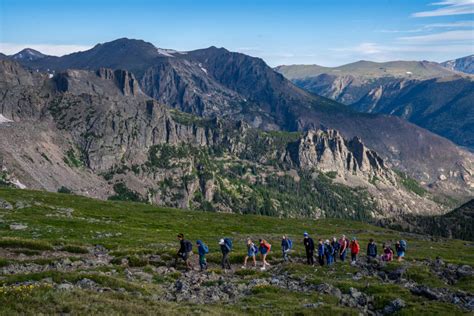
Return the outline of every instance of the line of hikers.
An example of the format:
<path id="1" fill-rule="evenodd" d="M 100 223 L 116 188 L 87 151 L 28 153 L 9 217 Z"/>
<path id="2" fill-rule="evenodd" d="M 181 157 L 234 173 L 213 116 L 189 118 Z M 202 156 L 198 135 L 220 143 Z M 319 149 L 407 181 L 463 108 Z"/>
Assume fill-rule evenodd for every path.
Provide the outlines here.
<path id="1" fill-rule="evenodd" d="M 319 265 L 331 265 L 339 259 L 343 262 L 350 251 L 352 264 L 357 261 L 360 251 L 360 246 L 358 240 L 353 236 L 350 241 L 344 234 L 339 240 L 335 237 L 330 240 L 319 239 L 317 246 L 314 241 L 307 232 L 304 232 L 303 244 L 305 249 L 307 264 L 311 265 L 315 265 L 315 250 L 316 252 Z M 247 253 L 244 259 L 242 269 L 247 268 L 248 259 L 252 258 L 253 267 L 257 267 L 257 261 L 256 257 L 260 253 L 261 261 L 262 265 L 261 270 L 265 270 L 270 265 L 267 261 L 267 257 L 271 250 L 272 246 L 264 239 L 259 239 L 257 246 L 250 238 L 247 238 L 246 244 L 247 248 Z M 396 252 L 398 262 L 403 260 L 408 245 L 404 239 L 396 242 L 394 251 L 389 244 L 384 243 L 382 246 L 383 250 L 379 258 L 383 261 L 392 261 Z M 193 244 L 180 233 L 177 237 L 180 242 L 180 247 L 176 256 L 175 265 L 177 264 L 177 260 L 181 259 L 185 262 L 187 269 L 192 269 L 193 267 L 189 259 L 192 254 Z M 232 239 L 228 238 L 220 238 L 219 245 L 222 254 L 221 267 L 224 269 L 231 269 L 229 255 L 233 247 Z M 196 245 L 198 250 L 200 270 L 207 270 L 207 263 L 206 256 L 209 252 L 208 246 L 200 240 L 196 240 Z M 281 241 L 281 245 L 282 257 L 285 262 L 292 262 L 290 252 L 293 247 L 293 241 L 284 234 Z M 371 238 L 367 246 L 367 259 L 370 260 L 379 256 L 376 243 Z"/>

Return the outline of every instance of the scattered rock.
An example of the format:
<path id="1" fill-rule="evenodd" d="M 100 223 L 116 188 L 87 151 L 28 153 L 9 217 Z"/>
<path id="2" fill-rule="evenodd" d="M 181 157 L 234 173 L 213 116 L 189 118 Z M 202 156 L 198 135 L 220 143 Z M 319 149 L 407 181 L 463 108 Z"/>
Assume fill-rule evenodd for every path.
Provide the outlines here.
<path id="1" fill-rule="evenodd" d="M 9 226 L 10 230 L 24 230 L 28 228 L 29 227 L 25 224 L 13 223 L 15 224 L 10 224 Z"/>
<path id="2" fill-rule="evenodd" d="M 393 281 L 397 281 L 401 279 L 404 275 L 406 271 L 407 268 L 405 267 L 400 267 L 388 273 L 388 279 Z"/>
<path id="3" fill-rule="evenodd" d="M 456 273 L 459 278 L 464 277 L 470 276 L 474 275 L 474 272 L 472 268 L 468 265 L 464 265 L 457 268 Z"/>
<path id="4" fill-rule="evenodd" d="M 23 201 L 17 201 L 15 204 L 15 209 L 21 209 L 25 208 L 30 207 L 30 204 L 27 203 Z"/>
<path id="5" fill-rule="evenodd" d="M 443 296 L 441 293 L 434 289 L 429 288 L 425 286 L 419 286 L 412 288 L 411 291 L 414 295 L 422 296 L 432 300 L 441 300 Z"/>
<path id="6" fill-rule="evenodd" d="M 73 289 L 75 287 L 72 284 L 68 283 L 61 283 L 63 284 L 59 284 L 57 287 L 58 290 L 68 291 Z"/>
<path id="7" fill-rule="evenodd" d="M 363 278 L 363 277 L 362 273 L 358 272 L 357 272 L 353 275 L 352 279 L 356 281 L 357 281 Z"/>
<path id="8" fill-rule="evenodd" d="M 322 302 L 318 302 L 314 303 L 304 304 L 303 307 L 308 308 L 317 308 L 325 304 Z"/>
<path id="9" fill-rule="evenodd" d="M 392 301 L 386 306 L 384 308 L 382 312 L 383 315 L 389 315 L 399 311 L 400 310 L 406 306 L 405 302 L 401 299 L 399 298 L 397 299 Z"/>
<path id="10" fill-rule="evenodd" d="M 342 293 L 340 289 L 329 284 L 325 283 L 318 285 L 316 288 L 317 291 L 322 293 L 327 294 L 334 296 L 340 300 L 342 297 Z"/>
<path id="11" fill-rule="evenodd" d="M 96 288 L 97 288 L 97 283 L 87 278 L 83 278 L 85 279 L 82 279 L 76 283 L 77 286 L 83 289 L 87 289 L 92 290 Z"/>
<path id="12" fill-rule="evenodd" d="M 13 205 L 8 202 L 4 200 L 0 199 L 0 209 L 11 210 L 13 210 Z"/>

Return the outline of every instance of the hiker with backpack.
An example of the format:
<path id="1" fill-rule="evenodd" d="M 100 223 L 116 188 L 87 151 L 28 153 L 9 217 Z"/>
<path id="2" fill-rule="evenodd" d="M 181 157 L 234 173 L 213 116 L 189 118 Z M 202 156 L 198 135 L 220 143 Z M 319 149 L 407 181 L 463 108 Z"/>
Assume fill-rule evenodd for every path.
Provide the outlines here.
<path id="1" fill-rule="evenodd" d="M 383 243 L 382 248 L 383 246 L 383 250 L 382 261 L 388 261 L 386 262 L 392 261 L 393 257 L 393 251 L 389 244 Z"/>
<path id="2" fill-rule="evenodd" d="M 184 239 L 184 234 L 180 233 L 176 236 L 180 242 L 180 247 L 176 256 L 175 261 L 175 266 L 177 266 L 177 262 L 180 257 L 184 262 L 185 262 L 187 271 L 188 270 L 193 269 L 193 267 L 190 261 L 190 258 L 192 254 L 192 243 L 189 241 Z"/>
<path id="3" fill-rule="evenodd" d="M 332 265 L 334 261 L 333 256 L 334 258 L 334 250 L 329 240 L 326 240 L 324 244 L 325 246 L 325 253 L 326 263 L 328 266 Z"/>
<path id="4" fill-rule="evenodd" d="M 315 247 L 313 239 L 311 238 L 307 232 L 304 232 L 304 238 L 303 242 L 305 249 L 307 260 L 307 264 L 312 265 L 314 265 L 314 253 Z"/>
<path id="5" fill-rule="evenodd" d="M 254 244 L 250 238 L 247 238 L 247 254 L 244 259 L 244 263 L 242 267 L 244 270 L 247 266 L 247 262 L 249 258 L 252 258 L 253 262 L 253 267 L 257 267 L 256 256 L 258 253 L 258 247 Z"/>
<path id="6" fill-rule="evenodd" d="M 281 243 L 283 258 L 284 261 L 287 262 L 289 261 L 292 262 L 291 258 L 289 257 L 289 253 L 292 248 L 292 240 L 290 239 L 285 235 L 283 235 Z"/>
<path id="7" fill-rule="evenodd" d="M 360 246 L 356 238 L 357 237 L 352 237 L 349 247 L 351 251 L 351 262 L 354 263 L 357 261 L 357 257 L 360 251 Z"/>
<path id="8" fill-rule="evenodd" d="M 229 255 L 232 249 L 232 240 L 228 238 L 221 238 L 219 242 L 220 247 L 222 254 L 221 266 L 224 270 L 228 269 L 231 270 L 231 266 L 229 258 Z"/>
<path id="9" fill-rule="evenodd" d="M 340 246 L 339 242 L 338 242 L 336 237 L 333 237 L 332 242 L 331 240 L 331 245 L 333 250 L 333 254 L 332 255 L 334 264 L 337 260 L 337 256 L 338 257 Z"/>
<path id="10" fill-rule="evenodd" d="M 370 263 L 371 258 L 376 258 L 377 256 L 377 246 L 373 239 L 371 238 L 367 246 L 367 259 Z"/>
<path id="11" fill-rule="evenodd" d="M 349 246 L 349 241 L 346 237 L 345 235 L 342 235 L 341 239 L 339 239 L 339 252 L 341 261 L 344 262 L 347 253 L 347 249 Z"/>
<path id="12" fill-rule="evenodd" d="M 397 241 L 395 246 L 397 254 L 397 259 L 400 263 L 402 261 L 405 255 L 407 244 L 405 240 L 399 240 L 401 241 Z"/>
<path id="13" fill-rule="evenodd" d="M 208 249 L 207 245 L 200 240 L 198 240 L 197 239 L 196 244 L 198 248 L 199 260 L 200 270 L 203 271 L 207 269 L 207 265 L 206 254 L 209 253 L 209 249 Z"/>
<path id="14" fill-rule="evenodd" d="M 325 247 L 325 246 L 322 239 L 319 239 L 318 246 L 318 261 L 321 266 L 324 266 Z"/>
<path id="15" fill-rule="evenodd" d="M 270 265 L 266 260 L 266 258 L 271 249 L 271 245 L 265 240 L 263 239 L 259 239 L 259 245 L 260 243 L 259 249 L 260 255 L 261 253 L 262 266 L 261 270 L 266 270 L 266 266 L 270 266 Z"/>

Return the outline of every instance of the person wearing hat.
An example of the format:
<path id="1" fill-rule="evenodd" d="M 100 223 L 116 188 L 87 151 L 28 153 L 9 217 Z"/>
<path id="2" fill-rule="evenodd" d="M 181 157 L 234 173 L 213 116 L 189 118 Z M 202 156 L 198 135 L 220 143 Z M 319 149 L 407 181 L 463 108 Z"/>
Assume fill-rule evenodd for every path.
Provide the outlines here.
<path id="1" fill-rule="evenodd" d="M 230 271 L 231 267 L 229 256 L 228 258 L 231 248 L 227 245 L 226 245 L 225 241 L 222 237 L 219 241 L 219 244 L 222 254 L 221 266 L 223 270 L 229 269 Z"/>
<path id="2" fill-rule="evenodd" d="M 311 238 L 307 232 L 304 232 L 304 239 L 303 241 L 305 249 L 307 260 L 307 264 L 312 265 L 314 265 L 314 253 L 315 247 L 313 239 Z"/>
<path id="3" fill-rule="evenodd" d="M 357 237 L 352 237 L 349 247 L 351 251 L 351 259 L 352 263 L 355 263 L 357 261 L 357 257 L 360 251 L 360 246 L 356 238 Z"/>

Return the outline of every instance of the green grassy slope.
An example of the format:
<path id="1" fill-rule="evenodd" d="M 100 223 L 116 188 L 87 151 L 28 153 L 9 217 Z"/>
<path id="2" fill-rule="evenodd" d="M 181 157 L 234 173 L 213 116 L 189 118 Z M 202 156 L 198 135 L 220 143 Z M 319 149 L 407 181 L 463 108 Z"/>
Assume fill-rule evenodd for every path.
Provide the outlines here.
<path id="1" fill-rule="evenodd" d="M 152 314 L 197 313 L 216 314 L 294 312 L 314 313 L 315 309 L 304 307 L 306 303 L 322 302 L 319 313 L 353 314 L 357 311 L 337 304 L 333 297 L 315 292 L 297 293 L 269 285 L 254 288 L 251 294 L 231 304 L 182 304 L 154 299 L 165 294 L 164 284 L 183 277 L 180 272 L 163 276 L 156 271 L 156 266 L 167 264 L 177 247 L 176 234 L 182 232 L 191 240 L 202 239 L 210 246 L 211 270 L 217 274 L 222 273 L 215 264 L 219 259 L 217 240 L 223 236 L 233 237 L 235 249 L 232 253 L 231 262 L 240 263 L 244 254 L 244 241 L 246 237 L 265 238 L 275 245 L 271 260 L 277 267 L 279 260 L 279 242 L 282 234 L 288 234 L 295 242 L 293 257 L 303 257 L 303 250 L 300 240 L 304 231 L 311 233 L 315 239 L 342 235 L 357 236 L 364 250 L 369 238 L 374 237 L 380 244 L 385 241 L 407 239 L 409 246 L 408 259 L 410 263 L 407 274 L 413 280 L 433 286 L 473 292 L 472 277 L 460 280 L 455 284 L 447 284 L 424 265 L 425 259 L 440 257 L 449 263 L 474 265 L 474 248 L 459 240 L 430 240 L 425 237 L 388 230 L 358 222 L 336 219 L 313 220 L 282 219 L 260 216 L 213 213 L 162 208 L 136 203 L 101 201 L 72 195 L 0 188 L 0 199 L 13 205 L 13 209 L 0 209 L 0 268 L 22 263 L 55 264 L 60 256 L 80 260 L 91 246 L 99 244 L 105 246 L 114 258 L 110 265 L 79 269 L 74 271 L 49 269 L 37 272 L 0 273 L 0 314 L 29 313 L 52 313 L 71 312 L 77 314 L 126 314 L 131 313 Z M 408 305 L 402 313 L 463 313 L 459 307 L 446 303 L 431 301 L 413 295 L 399 284 L 385 284 L 370 276 L 356 281 L 352 277 L 358 268 L 339 263 L 332 269 L 307 267 L 299 262 L 281 268 L 295 278 L 303 274 L 307 276 L 306 282 L 317 284 L 324 282 L 333 284 L 344 292 L 353 287 L 375 296 L 375 304 L 380 308 L 396 297 L 402 297 Z M 73 283 L 85 277 L 110 288 L 124 290 L 99 293 L 88 290 L 59 291 L 54 285 L 66 281 Z M 120 259 L 129 259 L 128 268 L 153 275 L 153 282 L 141 282 L 126 277 L 125 268 Z M 244 283 L 256 278 L 268 277 L 270 272 L 240 271 L 234 273 Z M 150 254 L 161 255 L 159 264 L 147 261 Z M 18 282 L 48 280 L 21 288 Z M 12 230 L 10 224 L 26 224 L 26 230 Z M 394 263 L 385 268 L 394 270 L 400 264 Z"/>

